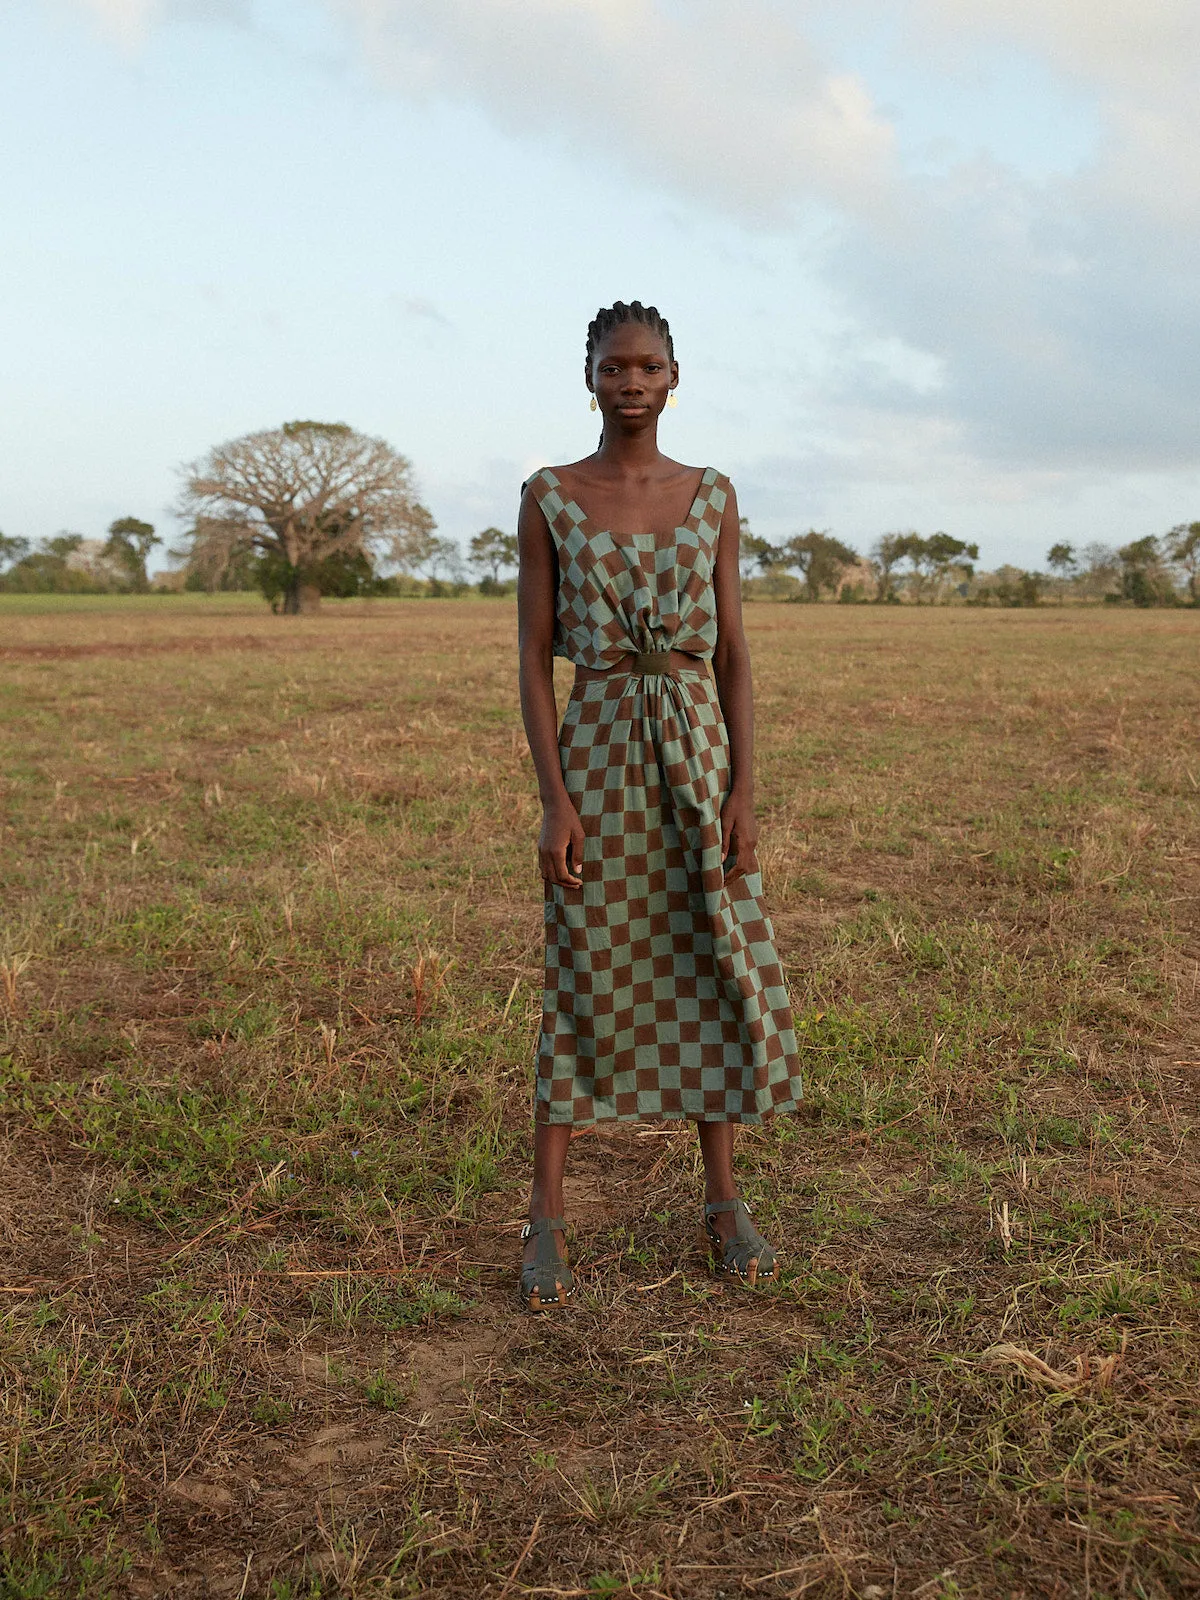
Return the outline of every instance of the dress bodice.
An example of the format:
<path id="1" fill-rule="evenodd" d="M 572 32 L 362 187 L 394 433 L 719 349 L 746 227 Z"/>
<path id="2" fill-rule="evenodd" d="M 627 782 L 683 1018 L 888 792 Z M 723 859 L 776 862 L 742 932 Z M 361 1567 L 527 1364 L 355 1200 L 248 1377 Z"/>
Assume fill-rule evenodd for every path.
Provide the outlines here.
<path id="1" fill-rule="evenodd" d="M 708 661 L 716 645 L 717 629 L 713 573 L 721 521 L 727 500 L 728 478 L 707 467 L 686 521 L 675 529 L 672 542 L 659 545 L 654 534 L 628 534 L 595 528 L 576 501 L 565 497 L 560 481 L 551 469 L 542 469 L 528 481 L 551 531 L 559 565 L 554 653 L 581 667 L 605 669 L 616 666 L 630 653 L 676 649 Z"/>

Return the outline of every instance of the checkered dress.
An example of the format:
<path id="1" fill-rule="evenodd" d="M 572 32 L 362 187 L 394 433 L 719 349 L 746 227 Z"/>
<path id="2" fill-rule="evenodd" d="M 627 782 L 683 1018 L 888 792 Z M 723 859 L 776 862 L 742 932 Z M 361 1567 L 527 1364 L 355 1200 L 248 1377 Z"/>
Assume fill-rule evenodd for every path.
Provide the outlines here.
<path id="1" fill-rule="evenodd" d="M 545 983 L 535 1103 L 538 1121 L 559 1123 L 672 1118 L 759 1123 L 775 1112 L 795 1109 L 802 1088 L 788 998 L 757 872 L 724 878 L 719 815 L 730 777 L 727 733 L 712 678 L 700 666 L 673 675 L 618 672 L 574 686 L 558 741 L 566 786 L 582 820 L 585 837 L 581 890 L 547 885 Z M 595 529 L 548 469 L 529 482 L 551 530 L 559 561 L 555 652 L 584 667 L 615 667 L 635 651 L 679 649 L 707 662 L 717 639 L 712 572 L 728 481 L 710 468 L 673 546 L 657 550 L 654 537 Z"/>

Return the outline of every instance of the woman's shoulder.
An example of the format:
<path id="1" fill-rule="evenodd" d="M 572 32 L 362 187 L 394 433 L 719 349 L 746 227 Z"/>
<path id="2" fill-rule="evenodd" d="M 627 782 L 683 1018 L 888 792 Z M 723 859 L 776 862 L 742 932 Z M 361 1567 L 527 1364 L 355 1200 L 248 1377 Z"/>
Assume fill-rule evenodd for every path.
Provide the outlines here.
<path id="1" fill-rule="evenodd" d="M 718 482 L 725 485 L 729 484 L 728 476 L 712 465 L 704 466 L 673 461 L 668 462 L 672 476 L 682 479 L 694 478 L 702 482 Z"/>
<path id="2" fill-rule="evenodd" d="M 553 487 L 559 487 L 565 484 L 587 483 L 590 475 L 589 469 L 593 464 L 593 458 L 584 458 L 572 462 L 543 466 L 526 481 L 531 484 L 536 480 L 547 482 Z"/>
<path id="3" fill-rule="evenodd" d="M 542 466 L 527 476 L 522 484 L 522 493 L 532 490 L 539 496 L 545 494 L 547 490 L 557 490 L 562 488 L 565 478 L 577 473 L 578 469 L 585 466 L 584 461 L 566 464 Z"/>
<path id="4" fill-rule="evenodd" d="M 538 507 L 548 522 L 551 518 L 552 512 L 548 502 L 557 498 L 561 484 L 551 467 L 542 467 L 529 474 L 521 484 L 520 497 L 522 508 L 530 505 Z"/>
<path id="5" fill-rule="evenodd" d="M 712 491 L 719 491 L 727 495 L 733 493 L 733 485 L 729 476 L 717 467 L 710 465 L 705 467 L 691 466 L 683 469 L 684 473 L 697 475 L 702 493 L 706 488 Z"/>
<path id="6" fill-rule="evenodd" d="M 556 520 L 568 507 L 571 499 L 571 493 L 560 474 L 563 469 L 547 466 L 538 469 L 528 475 L 521 485 L 521 499 L 522 514 L 529 508 L 536 507 L 548 525 L 553 526 Z"/>

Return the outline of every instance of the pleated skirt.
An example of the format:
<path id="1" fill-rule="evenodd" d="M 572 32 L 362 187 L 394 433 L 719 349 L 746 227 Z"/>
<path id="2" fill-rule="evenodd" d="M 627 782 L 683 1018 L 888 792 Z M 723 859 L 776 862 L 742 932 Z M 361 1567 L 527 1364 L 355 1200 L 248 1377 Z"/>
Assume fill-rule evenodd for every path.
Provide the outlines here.
<path id="1" fill-rule="evenodd" d="M 722 861 L 720 811 L 730 778 L 728 738 L 714 683 L 706 672 L 688 670 L 676 676 L 614 673 L 575 685 L 566 709 L 558 742 L 566 786 L 582 820 L 585 839 L 581 889 L 547 885 L 545 984 L 534 1112 L 538 1121 L 584 1125 L 603 1120 L 655 1120 L 673 1118 L 754 1123 L 796 1108 L 802 1089 L 791 1010 L 758 875 Z"/>

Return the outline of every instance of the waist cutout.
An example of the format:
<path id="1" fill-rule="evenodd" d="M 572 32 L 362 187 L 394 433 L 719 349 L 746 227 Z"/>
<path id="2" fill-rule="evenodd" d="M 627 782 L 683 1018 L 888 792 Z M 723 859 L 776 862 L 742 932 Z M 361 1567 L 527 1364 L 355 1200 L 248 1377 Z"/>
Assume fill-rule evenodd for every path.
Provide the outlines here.
<path id="1" fill-rule="evenodd" d="M 635 676 L 642 677 L 654 675 L 676 676 L 681 671 L 696 671 L 707 675 L 707 663 L 701 658 L 687 652 L 672 650 L 645 652 L 630 652 L 622 661 L 604 669 L 575 666 L 575 680 L 576 684 L 599 681 L 622 676 Z"/>

